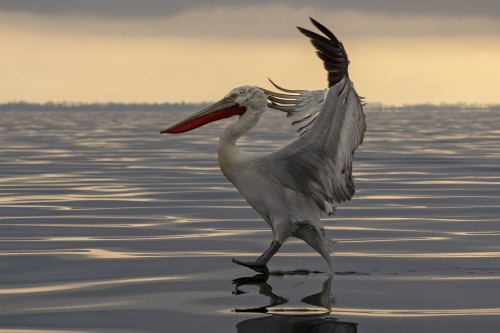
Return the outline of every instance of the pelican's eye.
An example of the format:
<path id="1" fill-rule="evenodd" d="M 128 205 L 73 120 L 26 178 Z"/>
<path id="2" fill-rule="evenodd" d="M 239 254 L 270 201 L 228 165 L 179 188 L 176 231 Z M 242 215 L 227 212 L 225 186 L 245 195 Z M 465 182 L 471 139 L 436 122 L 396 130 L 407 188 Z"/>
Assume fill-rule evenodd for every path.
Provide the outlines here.
<path id="1" fill-rule="evenodd" d="M 244 93 L 246 92 L 245 89 L 240 89 L 239 92 L 240 95 L 246 94 Z"/>

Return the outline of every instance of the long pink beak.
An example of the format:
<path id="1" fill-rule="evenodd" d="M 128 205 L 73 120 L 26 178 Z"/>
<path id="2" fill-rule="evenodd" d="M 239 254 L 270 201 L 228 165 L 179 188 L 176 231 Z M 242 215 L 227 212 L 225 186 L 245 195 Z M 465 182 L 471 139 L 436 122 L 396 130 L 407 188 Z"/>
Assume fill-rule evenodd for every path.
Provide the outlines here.
<path id="1" fill-rule="evenodd" d="M 225 98 L 220 101 L 207 108 L 192 115 L 176 123 L 165 129 L 160 131 L 160 134 L 167 133 L 183 133 L 195 129 L 211 122 L 231 117 L 237 115 L 241 115 L 246 112 L 246 108 L 241 106 L 229 98 Z"/>

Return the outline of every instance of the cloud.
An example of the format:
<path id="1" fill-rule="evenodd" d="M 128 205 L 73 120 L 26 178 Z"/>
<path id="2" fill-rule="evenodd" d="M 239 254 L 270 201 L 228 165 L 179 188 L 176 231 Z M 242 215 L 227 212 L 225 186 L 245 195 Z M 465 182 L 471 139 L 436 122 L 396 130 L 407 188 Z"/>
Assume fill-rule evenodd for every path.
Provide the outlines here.
<path id="1" fill-rule="evenodd" d="M 45 32 L 55 35 L 72 35 L 74 39 L 80 36 L 110 36 L 132 38 L 150 38 L 159 37 L 225 39 L 239 40 L 304 39 L 293 26 L 298 25 L 307 28 L 313 28 L 307 17 L 312 16 L 330 28 L 342 39 L 397 37 L 404 38 L 441 37 L 445 38 L 470 36 L 479 37 L 500 37 L 500 20 L 486 17 L 470 16 L 465 17 L 433 15 L 398 16 L 379 13 L 370 13 L 354 11 L 322 10 L 310 8 L 294 8 L 282 5 L 263 5 L 243 8 L 237 7 L 198 9 L 184 12 L 168 17 L 133 18 L 123 19 L 106 19 L 99 17 L 61 15 L 53 16 L 26 14 L 9 14 L 0 11 L 0 29 L 7 31 Z"/>
<path id="2" fill-rule="evenodd" d="M 0 11 L 25 13 L 39 15 L 66 15 L 89 16 L 112 18 L 132 18 L 167 17 L 194 10 L 207 10 L 217 8 L 240 8 L 259 5 L 281 5 L 296 9 L 310 8 L 322 10 L 338 10 L 357 11 L 393 15 L 432 15 L 455 16 L 480 16 L 494 18 L 500 17 L 500 0 L 476 0 L 472 1 L 442 0 L 361 0 L 356 1 L 348 0 L 319 0 L 312 2 L 306 2 L 302 0 L 273 1 L 261 0 L 214 0 L 210 1 L 196 0 L 169 1 L 159 0 L 54 0 L 1 0 L 0 5 Z"/>

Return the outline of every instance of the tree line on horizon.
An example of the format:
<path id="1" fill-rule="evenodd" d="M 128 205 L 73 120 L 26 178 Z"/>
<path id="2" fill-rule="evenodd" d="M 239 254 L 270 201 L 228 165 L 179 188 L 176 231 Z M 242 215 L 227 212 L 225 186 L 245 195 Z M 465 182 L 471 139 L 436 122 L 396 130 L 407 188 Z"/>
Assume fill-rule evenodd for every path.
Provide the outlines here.
<path id="1" fill-rule="evenodd" d="M 59 102 L 33 103 L 21 101 L 5 103 L 0 104 L 0 111 L 83 111 L 98 111 L 102 110 L 117 111 L 163 111 L 175 110 L 176 111 L 191 110 L 195 108 L 205 107 L 209 103 L 187 103 L 183 102 L 177 103 L 120 103 L 116 102 L 100 103 L 101 102 L 87 103 Z"/>
<path id="2" fill-rule="evenodd" d="M 182 111 L 189 111 L 203 108 L 211 103 L 187 103 L 183 102 L 177 103 L 119 103 L 115 102 L 101 103 L 96 102 L 92 103 L 53 102 L 39 103 L 35 103 L 20 101 L 14 101 L 16 102 L 0 103 L 0 111 L 94 111 Z M 430 103 L 420 104 L 410 104 L 398 106 L 394 105 L 388 105 L 381 103 L 367 103 L 366 109 L 395 110 L 426 110 L 447 109 L 451 110 L 455 109 L 459 110 L 468 109 L 500 110 L 500 104 L 488 104 L 446 103 L 434 104 Z"/>

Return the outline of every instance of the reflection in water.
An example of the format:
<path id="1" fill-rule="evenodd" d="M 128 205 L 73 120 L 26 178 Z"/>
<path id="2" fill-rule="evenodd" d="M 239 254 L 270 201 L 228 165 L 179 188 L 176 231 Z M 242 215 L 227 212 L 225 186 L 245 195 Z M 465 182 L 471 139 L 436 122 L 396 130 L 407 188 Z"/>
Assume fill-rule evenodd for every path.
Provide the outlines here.
<path id="1" fill-rule="evenodd" d="M 239 287 L 246 285 L 253 285 L 259 287 L 259 294 L 270 297 L 270 304 L 259 307 L 242 309 L 234 309 L 234 312 L 245 312 L 266 313 L 268 312 L 268 308 L 287 303 L 289 301 L 285 298 L 277 295 L 273 293 L 271 285 L 267 283 L 269 277 L 269 273 L 264 273 L 262 274 L 258 274 L 252 277 L 243 277 L 233 280 L 233 284 L 235 285 L 235 291 L 233 291 L 233 295 L 237 295 L 246 294 L 247 292 L 241 290 Z"/>
<path id="2" fill-rule="evenodd" d="M 263 333 L 268 332 L 278 333 L 295 332 L 318 332 L 353 333 L 357 332 L 357 324 L 349 322 L 341 322 L 329 315 L 331 311 L 331 287 L 333 275 L 329 275 L 324 282 L 320 292 L 303 298 L 301 301 L 314 307 L 292 308 L 275 308 L 278 306 L 288 303 L 288 299 L 274 293 L 272 287 L 268 282 L 269 277 L 274 273 L 257 274 L 252 277 L 243 277 L 233 280 L 235 287 L 232 295 L 240 295 L 248 293 L 240 288 L 243 286 L 255 286 L 259 287 L 259 294 L 269 297 L 270 301 L 268 305 L 251 308 L 238 308 L 233 310 L 234 312 L 263 313 L 271 314 L 271 316 L 261 317 L 245 320 L 237 324 L 237 332 L 241 333 L 250 332 L 259 332 Z"/>
<path id="3" fill-rule="evenodd" d="M 249 319 L 241 322 L 237 324 L 237 333 L 257 332 L 264 333 L 270 332 L 275 333 L 290 333 L 315 332 L 319 333 L 323 332 L 334 333 L 357 333 L 357 324 L 348 322 L 341 322 L 330 316 L 321 316 L 317 315 L 311 316 L 300 316 L 274 315 L 273 316 Z"/>

